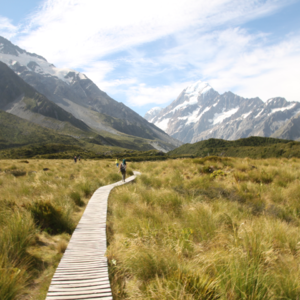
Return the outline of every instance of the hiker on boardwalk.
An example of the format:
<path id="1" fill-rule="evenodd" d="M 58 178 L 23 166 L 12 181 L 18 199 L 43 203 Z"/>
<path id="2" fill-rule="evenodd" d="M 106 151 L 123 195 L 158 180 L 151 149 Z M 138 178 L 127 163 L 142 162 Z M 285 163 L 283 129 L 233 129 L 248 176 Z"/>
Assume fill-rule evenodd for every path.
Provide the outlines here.
<path id="1" fill-rule="evenodd" d="M 77 157 L 75 155 L 74 157 L 74 163 L 78 162 L 77 161 Z"/>
<path id="2" fill-rule="evenodd" d="M 115 162 L 116 163 L 116 167 L 120 166 L 119 165 L 119 162 L 117 158 Z"/>
<path id="3" fill-rule="evenodd" d="M 120 171 L 122 174 L 122 181 L 125 182 L 126 174 L 126 170 L 127 164 L 126 166 L 126 161 L 124 158 L 122 162 L 120 165 Z"/>

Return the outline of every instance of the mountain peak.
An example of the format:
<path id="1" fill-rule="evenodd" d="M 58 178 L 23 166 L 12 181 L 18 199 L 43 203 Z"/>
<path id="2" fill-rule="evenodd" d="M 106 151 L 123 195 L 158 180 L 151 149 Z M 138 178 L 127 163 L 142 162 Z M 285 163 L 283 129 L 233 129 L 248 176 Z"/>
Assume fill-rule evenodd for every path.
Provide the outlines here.
<path id="1" fill-rule="evenodd" d="M 12 57 L 11 58 L 15 56 L 17 57 L 23 54 L 25 54 L 28 56 L 35 58 L 37 58 L 46 62 L 48 61 L 43 57 L 34 53 L 30 53 L 24 50 L 13 44 L 8 40 L 1 36 L 0 37 L 0 54 L 8 55 Z"/>
<path id="2" fill-rule="evenodd" d="M 212 88 L 211 87 L 208 83 L 207 83 L 200 80 L 190 85 L 185 89 L 185 93 L 188 94 L 201 94 L 205 93 Z"/>
<path id="3" fill-rule="evenodd" d="M 156 112 L 162 110 L 162 108 L 158 107 L 154 107 L 147 112 L 147 113 L 151 113 Z"/>
<path id="4" fill-rule="evenodd" d="M 269 136 L 285 123 L 288 120 L 300 111 L 300 104 L 295 102 L 289 102 L 282 98 L 278 97 L 270 99 L 265 103 L 259 98 L 244 98 L 235 94 L 230 91 L 220 94 L 216 91 L 206 82 L 200 80 L 185 88 L 180 94 L 177 99 L 164 109 L 149 120 L 173 137 L 185 142 L 192 143 L 204 139 L 212 138 L 233 139 L 243 138 L 249 136 Z"/>
<path id="5" fill-rule="evenodd" d="M 146 112 L 145 116 L 143 117 L 150 122 L 151 122 L 151 120 L 155 118 L 159 113 L 162 109 L 163 108 L 157 107 L 153 107 L 153 108 Z"/>

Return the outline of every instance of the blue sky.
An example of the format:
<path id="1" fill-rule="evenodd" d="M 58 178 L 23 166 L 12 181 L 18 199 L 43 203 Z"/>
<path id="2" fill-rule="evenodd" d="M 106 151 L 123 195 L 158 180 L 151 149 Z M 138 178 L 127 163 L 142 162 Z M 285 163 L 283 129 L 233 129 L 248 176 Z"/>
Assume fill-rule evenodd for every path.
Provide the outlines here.
<path id="1" fill-rule="evenodd" d="M 148 109 L 156 106 L 165 107 L 176 98 L 185 87 L 198 80 L 207 81 L 219 94 L 230 90 L 244 97 L 259 97 L 263 100 L 278 96 L 284 97 L 289 101 L 300 101 L 300 0 L 216 0 L 212 1 L 200 0 L 109 0 L 40 0 L 11 0 L 1 4 L 0 17 L 0 34 L 27 51 L 39 54 L 58 67 L 67 67 L 83 72 L 114 99 L 121 101 L 143 116 Z"/>

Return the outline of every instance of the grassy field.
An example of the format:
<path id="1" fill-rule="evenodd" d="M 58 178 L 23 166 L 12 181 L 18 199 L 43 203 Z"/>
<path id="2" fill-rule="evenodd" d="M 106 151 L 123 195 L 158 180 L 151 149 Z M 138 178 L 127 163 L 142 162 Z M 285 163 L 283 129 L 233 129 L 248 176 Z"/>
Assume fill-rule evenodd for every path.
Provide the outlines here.
<path id="1" fill-rule="evenodd" d="M 107 254 L 114 299 L 267 299 L 299 299 L 300 292 L 300 159 L 292 158 L 254 160 L 246 158 L 207 157 L 203 158 L 129 163 L 129 168 L 142 172 L 134 184 L 122 186 L 113 190 L 109 198 L 107 233 L 109 238 Z M 112 160 L 84 160 L 76 164 L 70 160 L 0 160 L 0 300 L 44 300 L 53 274 L 66 248 L 72 232 L 76 226 L 93 191 L 99 187 L 120 180 L 120 176 Z"/>
<path id="2" fill-rule="evenodd" d="M 99 161 L 83 160 L 76 164 L 71 160 L 0 160 L 0 300 L 31 299 L 40 300 L 45 298 L 52 276 L 68 243 L 70 236 L 77 224 L 91 195 L 98 187 L 119 181 L 121 177 L 113 161 L 105 160 Z"/>
<path id="3" fill-rule="evenodd" d="M 109 269 L 114 299 L 233 299 L 300 299 L 300 159 L 273 158 L 260 160 L 236 158 L 206 157 L 206 158 L 170 160 L 159 162 L 130 163 L 131 168 L 142 172 L 135 184 L 123 186 L 113 190 L 109 198 L 108 219 L 108 251 Z"/>

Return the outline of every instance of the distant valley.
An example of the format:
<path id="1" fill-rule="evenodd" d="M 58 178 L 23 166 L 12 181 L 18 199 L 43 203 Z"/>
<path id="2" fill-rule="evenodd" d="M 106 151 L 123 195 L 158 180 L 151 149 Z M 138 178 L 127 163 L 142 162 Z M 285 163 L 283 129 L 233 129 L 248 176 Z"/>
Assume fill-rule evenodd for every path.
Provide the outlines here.
<path id="1" fill-rule="evenodd" d="M 147 112 L 144 119 L 122 103 L 114 100 L 101 90 L 85 75 L 71 69 L 59 69 L 39 55 L 27 52 L 0 36 L 0 123 L 1 129 L 0 150 L 33 145 L 33 153 L 40 151 L 44 153 L 46 148 L 55 152 L 59 145 L 67 145 L 69 150 L 76 149 L 89 152 L 90 156 L 131 150 L 144 151 L 155 150 L 172 153 L 183 154 L 181 150 L 176 152 L 175 149 L 185 143 L 194 143 L 210 139 L 236 140 L 253 136 L 278 138 L 288 140 L 300 140 L 300 103 L 287 101 L 279 97 L 273 98 L 264 103 L 260 98 L 244 98 L 231 92 L 220 94 L 207 83 L 199 81 L 185 88 L 174 102 L 165 108 L 156 107 Z M 36 145 L 49 145 L 42 149 Z M 205 154 L 205 149 L 201 156 Z"/>
<path id="2" fill-rule="evenodd" d="M 99 154 L 102 150 L 99 146 L 103 146 L 103 150 L 118 151 L 122 148 L 126 149 L 143 150 L 155 149 L 166 152 L 173 149 L 182 144 L 151 123 L 147 121 L 122 103 L 118 102 L 111 98 L 83 74 L 70 69 L 58 69 L 52 64 L 48 63 L 46 59 L 36 54 L 30 53 L 14 45 L 4 38 L 0 36 L 0 110 L 4 111 L 39 126 L 50 129 L 57 134 L 71 137 L 89 148 L 93 148 Z M 7 137 L 2 136 L 0 140 L 5 140 L 5 148 L 10 146 Z M 6 118 L 7 122 L 12 122 L 12 117 Z M 18 135 L 11 130 L 10 135 Z M 13 120 L 18 124 L 19 119 Z M 3 119 L 1 126 L 4 126 Z M 11 146 L 16 145 L 12 142 Z"/>

